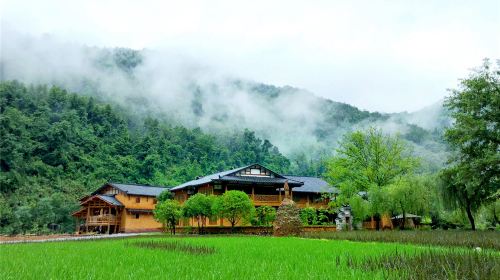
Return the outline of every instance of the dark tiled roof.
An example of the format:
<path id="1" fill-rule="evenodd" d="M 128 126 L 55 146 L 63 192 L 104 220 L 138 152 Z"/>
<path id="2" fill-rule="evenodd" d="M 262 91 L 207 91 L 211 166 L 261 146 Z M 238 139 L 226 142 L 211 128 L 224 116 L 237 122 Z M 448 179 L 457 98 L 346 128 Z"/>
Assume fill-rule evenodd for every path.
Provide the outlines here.
<path id="1" fill-rule="evenodd" d="M 209 183 L 213 180 L 219 179 L 219 178 L 238 171 L 242 169 L 247 168 L 253 165 L 252 163 L 252 165 L 248 165 L 244 167 L 236 168 L 231 170 L 225 171 L 220 172 L 205 176 L 195 180 L 189 181 L 173 188 L 170 190 L 175 190 L 182 189 L 188 186 L 196 186 L 203 185 Z"/>
<path id="2" fill-rule="evenodd" d="M 116 188 L 130 195 L 134 195 L 151 196 L 155 197 L 159 195 L 159 194 L 164 191 L 169 189 L 165 187 L 150 186 L 146 185 L 127 184 L 115 183 L 107 183 L 92 193 L 93 195 L 98 193 L 101 189 L 107 186 L 111 186 Z"/>
<path id="3" fill-rule="evenodd" d="M 113 205 L 118 206 L 122 206 L 124 205 L 113 196 L 105 195 L 96 195 L 96 196 L 105 201 Z"/>
<path id="4" fill-rule="evenodd" d="M 207 184 L 213 181 L 239 182 L 246 183 L 258 183 L 279 184 L 283 184 L 287 179 L 290 185 L 303 185 L 301 186 L 294 186 L 293 190 L 294 192 L 315 193 L 338 193 L 338 190 L 329 186 L 327 182 L 320 178 L 303 176 L 281 175 L 276 173 L 276 177 L 242 176 L 233 176 L 232 174 L 244 169 L 258 164 L 252 164 L 250 165 L 205 176 L 182 184 L 171 189 L 172 190 L 177 190 L 185 188 L 189 186 L 198 186 Z"/>
<path id="5" fill-rule="evenodd" d="M 289 184 L 292 185 L 302 185 L 302 182 L 290 179 L 278 178 L 251 176 L 225 176 L 218 179 L 222 181 L 233 182 L 249 183 L 274 184 L 284 184 L 288 179 Z"/>
<path id="6" fill-rule="evenodd" d="M 299 176 L 285 175 L 283 176 L 291 180 L 300 181 L 304 183 L 301 187 L 297 187 L 293 188 L 293 192 L 299 192 L 320 193 L 338 193 L 338 190 L 335 188 L 330 186 L 327 182 L 320 178 L 315 177 Z"/>

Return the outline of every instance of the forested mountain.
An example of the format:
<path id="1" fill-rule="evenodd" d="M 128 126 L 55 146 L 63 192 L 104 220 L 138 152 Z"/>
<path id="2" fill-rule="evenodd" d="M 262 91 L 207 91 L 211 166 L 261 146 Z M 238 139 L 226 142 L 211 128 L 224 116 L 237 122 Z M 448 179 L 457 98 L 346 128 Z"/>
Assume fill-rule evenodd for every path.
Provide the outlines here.
<path id="1" fill-rule="evenodd" d="M 204 132 L 222 139 L 235 133 L 241 133 L 247 129 L 254 131 L 257 137 L 270 140 L 285 155 L 290 159 L 293 170 L 299 174 L 318 174 L 318 168 L 310 168 L 324 158 L 332 155 L 339 140 L 346 132 L 373 126 L 391 134 L 398 134 L 411 143 L 416 154 L 424 159 L 426 169 L 437 170 L 446 158 L 446 147 L 442 140 L 442 129 L 450 120 L 440 104 L 420 112 L 391 114 L 363 111 L 353 106 L 319 97 L 305 90 L 287 86 L 277 87 L 222 74 L 199 61 L 195 61 L 180 54 L 168 51 L 95 48 L 59 42 L 49 37 L 39 39 L 13 34 L 4 34 L 6 38 L 1 66 L 3 80 L 17 80 L 30 84 L 53 84 L 85 96 L 91 96 L 122 108 L 143 120 L 150 117 L 175 125 L 192 129 L 199 128 Z"/>
<path id="2" fill-rule="evenodd" d="M 260 162 L 280 172 L 287 172 L 291 163 L 268 141 L 257 138 L 253 132 L 246 130 L 221 139 L 204 133 L 200 130 L 170 125 L 153 118 L 140 119 L 123 108 L 100 102 L 94 98 L 72 94 L 58 87 L 36 86 L 28 87 L 15 81 L 0 83 L 0 127 L 2 143 L 0 153 L 1 176 L 0 181 L 0 228 L 4 233 L 19 230 L 37 231 L 50 223 L 73 227 L 69 214 L 78 205 L 76 200 L 107 181 L 125 182 L 167 186 L 176 185 L 202 175 L 256 162 Z"/>

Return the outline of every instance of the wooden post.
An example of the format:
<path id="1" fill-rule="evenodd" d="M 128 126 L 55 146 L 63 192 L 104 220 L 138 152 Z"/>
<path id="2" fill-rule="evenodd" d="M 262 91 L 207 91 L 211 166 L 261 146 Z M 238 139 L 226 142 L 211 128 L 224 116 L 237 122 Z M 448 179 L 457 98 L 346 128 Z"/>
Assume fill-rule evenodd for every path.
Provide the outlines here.
<path id="1" fill-rule="evenodd" d="M 290 199 L 293 200 L 293 188 L 290 188 Z"/>
<path id="2" fill-rule="evenodd" d="M 255 200 L 254 196 L 255 198 L 254 186 L 252 186 L 252 200 L 253 202 Z"/>
<path id="3" fill-rule="evenodd" d="M 279 190 L 279 194 L 278 199 L 279 197 L 279 202 L 281 202 L 282 201 L 281 196 L 281 187 L 279 187 L 278 190 Z"/>
<path id="4" fill-rule="evenodd" d="M 307 198 L 307 206 L 309 207 L 310 200 L 309 195 L 308 193 Z"/>
<path id="5" fill-rule="evenodd" d="M 90 210 L 91 210 L 90 206 L 87 206 L 87 212 L 85 225 L 86 227 L 86 233 L 88 233 L 88 224 L 90 216 Z"/>

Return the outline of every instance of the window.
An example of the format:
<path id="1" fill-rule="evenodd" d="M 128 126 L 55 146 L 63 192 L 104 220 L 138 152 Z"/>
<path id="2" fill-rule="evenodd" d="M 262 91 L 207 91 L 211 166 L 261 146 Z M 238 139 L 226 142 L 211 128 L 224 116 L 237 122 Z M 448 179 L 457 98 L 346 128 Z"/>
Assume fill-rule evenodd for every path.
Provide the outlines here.
<path id="1" fill-rule="evenodd" d="M 135 219 L 139 219 L 140 215 L 141 214 L 137 213 L 135 215 Z"/>
<path id="2" fill-rule="evenodd" d="M 153 204 L 157 204 L 157 199 L 153 199 Z"/>
<path id="3" fill-rule="evenodd" d="M 140 197 L 136 197 L 136 203 L 140 203 Z"/>
<path id="4" fill-rule="evenodd" d="M 250 171 L 250 174 L 255 175 L 260 175 L 261 173 L 260 169 L 254 168 L 253 167 Z"/>

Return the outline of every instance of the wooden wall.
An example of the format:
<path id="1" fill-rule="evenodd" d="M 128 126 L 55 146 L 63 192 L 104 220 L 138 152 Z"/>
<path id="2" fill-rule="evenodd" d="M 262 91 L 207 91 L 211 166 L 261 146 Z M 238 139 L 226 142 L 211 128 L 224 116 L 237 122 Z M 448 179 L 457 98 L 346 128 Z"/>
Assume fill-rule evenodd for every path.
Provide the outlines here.
<path id="1" fill-rule="evenodd" d="M 116 195 L 115 198 L 122 203 L 125 207 L 125 208 L 138 209 L 146 209 L 150 210 L 155 209 L 156 203 L 157 201 L 155 197 L 142 196 L 132 195 L 128 195 L 122 192 Z M 140 202 L 135 201 L 138 197 L 140 201 Z"/>
<path id="2" fill-rule="evenodd" d="M 155 209 L 156 203 L 156 198 L 146 196 L 128 195 L 122 192 L 116 195 L 115 198 L 121 202 L 125 207 L 125 209 L 122 213 L 121 220 L 121 224 L 120 231 L 125 232 L 135 232 L 143 230 L 145 231 L 158 230 L 163 226 L 154 219 L 153 213 L 138 213 L 140 218 L 136 219 L 136 213 L 131 213 L 128 209 L 134 209 L 151 210 Z M 137 202 L 137 198 L 139 198 L 139 202 Z"/>
<path id="3" fill-rule="evenodd" d="M 153 213 L 131 213 L 125 209 L 125 213 L 122 214 L 122 221 L 125 221 L 122 225 L 121 231 L 126 232 L 151 231 L 154 230 L 161 230 L 162 224 L 158 222 L 154 219 Z M 139 219 L 136 218 L 136 214 L 139 214 Z"/>

